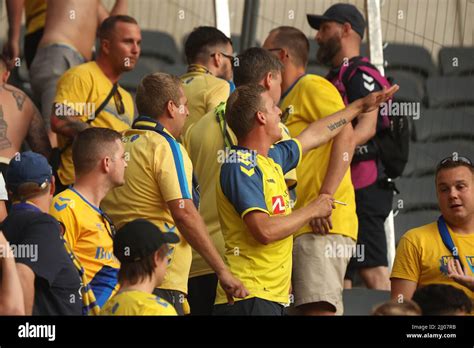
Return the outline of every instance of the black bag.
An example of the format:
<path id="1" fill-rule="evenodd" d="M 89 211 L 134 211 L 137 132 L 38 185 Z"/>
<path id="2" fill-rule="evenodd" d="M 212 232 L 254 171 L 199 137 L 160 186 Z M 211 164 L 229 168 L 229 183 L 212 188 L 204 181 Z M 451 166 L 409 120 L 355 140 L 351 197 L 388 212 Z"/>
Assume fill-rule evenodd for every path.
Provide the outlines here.
<path id="1" fill-rule="evenodd" d="M 358 161 L 368 159 L 370 159 L 371 149 L 375 149 L 376 155 L 381 160 L 385 173 L 387 177 L 393 179 L 401 176 L 408 160 L 410 131 L 409 130 L 409 119 L 402 116 L 392 116 L 389 111 L 387 116 L 389 121 L 389 127 L 385 128 L 381 128 L 377 126 L 377 130 L 376 134 L 367 144 L 368 153 L 366 157 L 362 155 L 358 156 Z M 345 87 L 355 69 L 362 68 L 362 70 L 368 72 L 382 86 L 388 88 L 395 83 L 392 78 L 386 78 L 380 74 L 377 68 L 364 59 L 353 60 L 343 75 L 342 80 Z"/>

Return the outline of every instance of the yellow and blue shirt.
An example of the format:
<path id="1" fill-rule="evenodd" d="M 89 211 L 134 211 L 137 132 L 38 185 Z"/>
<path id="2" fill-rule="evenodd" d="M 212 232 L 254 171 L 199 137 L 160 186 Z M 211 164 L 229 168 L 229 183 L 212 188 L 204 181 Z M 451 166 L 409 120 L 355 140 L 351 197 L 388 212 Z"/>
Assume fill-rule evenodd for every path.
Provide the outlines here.
<path id="1" fill-rule="evenodd" d="M 345 107 L 342 99 L 338 91 L 328 80 L 316 75 L 307 74 L 302 77 L 287 91 L 283 95 L 279 106 L 283 110 L 289 109 L 289 116 L 285 124 L 288 128 L 292 137 L 296 137 L 312 123 L 339 111 Z M 320 189 L 325 179 L 331 155 L 333 140 L 306 153 L 297 169 L 298 184 L 296 188 L 297 201 L 295 207 L 297 209 L 305 206 L 318 197 Z M 344 235 L 357 241 L 358 227 L 354 189 L 351 179 L 350 169 L 348 169 L 333 197 L 337 200 L 347 203 L 347 206 L 339 206 L 332 212 L 332 219 L 333 229 L 329 232 Z M 310 226 L 306 225 L 299 230 L 296 236 L 313 231 Z M 341 157 L 341 161 L 346 160 Z"/>
<path id="2" fill-rule="evenodd" d="M 230 84 L 225 80 L 212 75 L 204 66 L 193 64 L 188 67 L 188 72 L 180 77 L 183 84 L 183 89 L 188 101 L 188 105 L 189 115 L 186 120 L 182 132 L 183 136 L 189 127 L 195 123 L 207 113 L 212 111 L 222 102 L 226 101 L 230 94 Z"/>
<path id="3" fill-rule="evenodd" d="M 225 260 L 234 276 L 241 280 L 250 293 L 247 298 L 256 297 L 280 303 L 288 303 L 291 277 L 293 237 L 291 236 L 264 246 L 256 240 L 248 229 L 243 219 L 245 215 L 253 211 L 262 211 L 270 216 L 287 215 L 291 213 L 290 199 L 286 183 L 283 175 L 297 166 L 301 158 L 301 144 L 295 139 L 274 144 L 270 149 L 267 157 L 257 154 L 253 151 L 234 145 L 225 162 L 221 167 L 217 191 L 217 204 L 220 221 L 225 243 Z M 226 294 L 219 284 L 215 304 L 227 303 Z"/>
<path id="4" fill-rule="evenodd" d="M 161 289 L 177 290 L 187 294 L 187 284 L 191 262 L 191 247 L 181 235 L 174 222 L 171 212 L 168 207 L 167 202 L 179 199 L 192 199 L 192 165 L 185 149 L 167 130 L 156 121 L 148 117 L 140 116 L 135 122 L 132 129 L 126 131 L 123 138 L 126 156 L 128 157 L 128 165 L 125 171 L 125 184 L 110 191 L 100 205 L 119 228 L 128 222 L 140 218 L 146 219 L 156 225 L 164 233 L 177 233 L 180 237 L 180 242 L 170 247 L 170 262 Z"/>
<path id="5" fill-rule="evenodd" d="M 126 291 L 120 292 L 110 299 L 101 310 L 101 315 L 110 316 L 125 316 L 129 315 L 136 316 L 176 316 L 177 313 L 173 306 L 165 300 L 152 294 L 136 290 Z"/>
<path id="6" fill-rule="evenodd" d="M 46 20 L 46 11 L 47 5 L 46 0 L 26 0 L 24 4 L 25 10 L 25 19 L 26 33 L 29 34 L 33 33 L 43 28 L 44 28 Z"/>
<path id="7" fill-rule="evenodd" d="M 413 281 L 419 286 L 425 286 L 431 284 L 446 284 L 457 288 L 463 290 L 470 299 L 474 302 L 474 292 L 456 282 L 448 277 L 448 261 L 454 257 L 449 249 L 444 244 L 439 232 L 437 222 L 434 222 L 429 224 L 410 230 L 403 235 L 398 245 L 391 275 L 391 278 L 398 278 Z M 450 235 L 457 248 L 460 260 L 463 265 L 466 275 L 474 276 L 474 234 L 463 234 L 455 233 L 448 225 L 447 227 Z"/>
<path id="8" fill-rule="evenodd" d="M 118 282 L 117 277 L 120 264 L 113 254 L 113 229 L 101 210 L 97 207 L 91 204 L 89 201 L 73 188 L 69 188 L 54 197 L 49 213 L 65 226 L 64 238 L 83 267 L 90 286 L 95 296 L 97 305 L 101 308 L 106 302 L 118 289 Z"/>
<path id="9" fill-rule="evenodd" d="M 232 145 L 237 144 L 237 140 L 233 132 L 224 120 L 226 103 L 222 102 L 212 111 L 208 113 L 188 129 L 184 137 L 182 142 L 186 149 L 192 162 L 195 175 L 199 184 L 200 190 L 200 202 L 199 211 L 206 225 L 209 234 L 213 242 L 221 257 L 224 257 L 225 248 L 218 215 L 216 199 L 216 190 L 217 186 L 219 169 L 228 150 Z M 192 256 L 192 263 L 190 273 L 190 277 L 195 277 L 213 273 L 214 272 L 201 255 L 193 249 Z M 285 174 L 285 178 L 288 186 L 296 184 L 296 170 L 294 169 Z M 280 125 L 283 141 L 290 139 L 288 130 L 281 122 Z"/>
<path id="10" fill-rule="evenodd" d="M 74 67 L 68 70 L 58 81 L 56 95 L 54 101 L 55 105 L 52 111 L 58 114 L 68 114 L 64 109 L 64 104 L 73 115 L 69 115 L 79 121 L 86 122 L 95 115 L 95 110 L 104 102 L 112 89 L 113 85 L 94 60 Z M 125 90 L 119 86 L 116 93 L 108 102 L 105 108 L 90 122 L 90 126 L 108 128 L 121 132 L 130 128 L 134 117 L 134 105 L 132 96 Z M 63 185 L 70 185 L 74 183 L 74 168 L 72 160 L 72 154 L 71 139 L 58 134 L 58 147 L 62 149 L 60 166 L 58 170 L 58 175 Z M 121 110 L 121 104 L 123 104 L 123 110 Z"/>

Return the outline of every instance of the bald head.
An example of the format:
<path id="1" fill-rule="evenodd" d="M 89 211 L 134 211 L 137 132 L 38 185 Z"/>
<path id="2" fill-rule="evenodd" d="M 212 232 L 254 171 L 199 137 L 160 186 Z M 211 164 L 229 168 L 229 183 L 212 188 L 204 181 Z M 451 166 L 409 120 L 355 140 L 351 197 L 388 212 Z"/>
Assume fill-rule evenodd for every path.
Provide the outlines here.
<path id="1" fill-rule="evenodd" d="M 285 48 L 289 51 L 290 58 L 294 65 L 301 67 L 306 67 L 308 61 L 309 49 L 309 43 L 308 39 L 304 33 L 298 29 L 293 27 L 286 26 L 282 26 L 272 30 L 269 35 L 267 39 L 270 43 L 273 48 Z"/>

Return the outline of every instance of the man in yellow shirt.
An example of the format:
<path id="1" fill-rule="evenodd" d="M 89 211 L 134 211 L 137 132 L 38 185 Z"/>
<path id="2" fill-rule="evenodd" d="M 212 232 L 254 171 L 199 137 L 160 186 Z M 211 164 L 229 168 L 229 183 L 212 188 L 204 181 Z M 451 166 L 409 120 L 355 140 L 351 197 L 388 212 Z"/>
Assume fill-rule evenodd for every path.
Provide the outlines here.
<path id="1" fill-rule="evenodd" d="M 231 146 L 238 144 L 233 132 L 228 126 L 224 118 L 226 104 L 222 103 L 204 116 L 188 129 L 183 139 L 183 143 L 190 157 L 200 189 L 200 204 L 199 209 L 214 244 L 223 258 L 225 248 L 217 211 L 216 192 L 219 168 Z M 246 84 L 260 84 L 268 90 L 275 102 L 279 101 L 281 94 L 281 72 L 282 66 L 278 59 L 266 50 L 261 48 L 254 47 L 248 49 L 236 57 L 239 62 L 238 66 L 234 66 L 234 79 L 237 87 Z M 188 296 L 192 315 L 211 315 L 215 299 L 217 283 L 217 278 L 214 272 L 199 254 L 193 250 L 193 257 L 188 285 Z M 294 188 L 296 181 L 296 170 L 292 170 L 285 175 L 288 188 Z M 288 129 L 280 122 L 283 141 L 289 139 Z"/>
<path id="2" fill-rule="evenodd" d="M 102 307 L 118 288 L 117 277 L 119 263 L 113 254 L 113 240 L 115 233 L 115 228 L 112 222 L 100 208 L 101 201 L 109 190 L 124 183 L 124 174 L 127 164 L 125 160 L 124 147 L 119 133 L 113 130 L 104 128 L 90 128 L 79 133 L 72 147 L 72 154 L 77 182 L 72 186 L 54 197 L 51 207 L 50 212 L 64 227 L 64 237 L 84 269 L 91 288 L 95 296 L 97 306 Z"/>
<path id="3" fill-rule="evenodd" d="M 123 73 L 133 69 L 139 57 L 141 38 L 140 29 L 137 23 L 133 18 L 126 16 L 114 16 L 105 20 L 100 27 L 99 34 L 101 46 L 99 56 L 96 61 L 83 64 L 68 70 L 59 81 L 51 118 L 52 128 L 58 135 L 58 146 L 61 151 L 60 165 L 57 173 L 61 186 L 57 192 L 74 183 L 74 170 L 71 155 L 71 146 L 72 140 L 77 133 L 89 127 L 105 127 L 121 132 L 130 128 L 134 117 L 134 107 L 133 100 L 130 94 L 118 85 L 118 81 Z"/>
<path id="4" fill-rule="evenodd" d="M 138 86 L 136 98 L 137 108 L 140 115 L 135 121 L 132 128 L 124 133 L 124 139 L 129 161 L 125 177 L 125 185 L 111 191 L 104 201 L 102 206 L 119 227 L 132 220 L 142 218 L 151 222 L 164 232 L 172 232 L 180 235 L 180 242 L 170 249 L 170 263 L 164 281 L 154 293 L 172 304 L 180 315 L 189 313 L 186 298 L 188 277 L 191 264 L 191 246 L 202 255 L 214 271 L 230 296 L 245 297 L 247 293 L 241 282 L 233 277 L 218 254 L 206 230 L 205 225 L 194 204 L 191 192 L 192 165 L 185 148 L 175 140 L 180 136 L 188 112 L 186 106 L 187 100 L 180 80 L 167 74 L 157 73 L 145 77 Z"/>
<path id="5" fill-rule="evenodd" d="M 229 82 L 232 78 L 233 49 L 231 40 L 217 28 L 202 26 L 191 32 L 185 43 L 185 53 L 189 65 L 187 73 L 181 76 L 184 91 L 188 101 L 189 116 L 185 122 L 182 134 L 186 134 L 187 129 L 207 113 L 213 110 L 220 103 L 226 101 L 231 90 Z"/>
<path id="6" fill-rule="evenodd" d="M 467 275 L 472 277 L 474 270 L 474 167 L 470 160 L 455 153 L 441 161 L 436 168 L 435 181 L 439 207 L 442 214 L 438 221 L 411 230 L 404 234 L 398 245 L 391 277 L 391 290 L 392 298 L 399 299 L 411 299 L 417 288 L 434 283 L 451 285 L 464 291 L 469 298 L 474 302 L 474 287 L 469 288 L 470 283 L 465 281 Z M 453 259 L 458 267 L 454 268 Z"/>
<path id="7" fill-rule="evenodd" d="M 177 234 L 171 232 L 163 233 L 152 223 L 143 219 L 138 219 L 125 224 L 117 233 L 114 240 L 114 254 L 121 264 L 118 276 L 120 291 L 108 301 L 101 311 L 101 315 L 177 315 L 176 311 L 170 303 L 152 294 L 153 290 L 161 284 L 164 278 L 168 261 L 169 244 L 175 244 L 179 242 Z"/>
<path id="8" fill-rule="evenodd" d="M 293 286 L 295 305 L 302 315 L 326 315 L 343 314 L 342 295 L 344 276 L 357 239 L 357 220 L 354 191 L 351 179 L 349 166 L 355 148 L 352 125 L 347 125 L 334 139 L 303 157 L 301 164 L 297 169 L 298 183 L 296 190 L 297 199 L 296 208 L 303 207 L 323 192 L 346 204 L 338 208 L 329 219 L 316 219 L 312 223 L 301 227 L 295 237 L 293 277 Z M 321 77 L 305 73 L 309 51 L 309 43 L 305 34 L 293 27 L 280 27 L 271 31 L 264 43 L 263 47 L 274 53 L 284 65 L 282 88 L 283 93 L 280 105 L 281 110 L 289 109 L 289 117 L 285 123 L 292 137 L 296 137 L 310 124 L 316 120 L 320 120 L 344 108 L 344 103 L 337 90 L 330 82 Z M 341 254 L 338 249 L 349 251 Z M 311 255 L 326 255 L 317 258 Z"/>
<path id="9" fill-rule="evenodd" d="M 283 304 L 288 304 L 291 278 L 293 234 L 315 218 L 327 217 L 331 215 L 334 201 L 329 195 L 323 193 L 303 207 L 292 212 L 288 191 L 283 175 L 298 165 L 303 154 L 327 142 L 335 136 L 360 113 L 372 109 L 388 99 L 389 94 L 395 91 L 396 87 L 386 92 L 375 93 L 322 120 L 312 123 L 308 128 L 295 138 L 281 142 L 281 131 L 279 125 L 281 111 L 269 92 L 261 85 L 245 85 L 237 88 L 229 98 L 226 110 L 226 120 L 238 139 L 238 145 L 232 147 L 220 169 L 217 191 L 218 211 L 225 242 L 225 257 L 232 273 L 240 279 L 249 291 L 248 296 L 232 305 L 225 304 L 227 297 L 220 286 L 217 291 L 214 314 L 219 315 L 283 315 Z"/>

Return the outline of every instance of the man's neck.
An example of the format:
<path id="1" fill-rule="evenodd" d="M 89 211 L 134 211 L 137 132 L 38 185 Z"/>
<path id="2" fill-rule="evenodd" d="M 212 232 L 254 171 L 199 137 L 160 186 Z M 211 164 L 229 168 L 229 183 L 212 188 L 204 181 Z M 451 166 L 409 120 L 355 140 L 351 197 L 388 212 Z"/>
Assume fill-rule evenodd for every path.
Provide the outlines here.
<path id="1" fill-rule="evenodd" d="M 132 285 L 126 281 L 122 283 L 120 288 L 120 292 L 133 291 L 138 291 L 145 292 L 151 294 L 156 286 L 156 282 L 154 278 L 152 277 L 148 277 L 143 281 Z"/>
<path id="2" fill-rule="evenodd" d="M 117 83 L 120 78 L 121 74 L 121 72 L 117 71 L 115 71 L 108 61 L 107 62 L 106 58 L 101 55 L 99 55 L 96 60 L 97 64 L 104 74 L 113 84 Z"/>
<path id="3" fill-rule="evenodd" d="M 282 94 L 286 92 L 299 78 L 305 74 L 305 70 L 304 67 L 297 67 L 292 64 L 287 64 L 284 68 L 282 75 Z"/>
<path id="4" fill-rule="evenodd" d="M 206 70 L 214 76 L 217 76 L 218 74 L 218 68 L 213 65 L 208 63 L 196 62 L 197 63 L 193 63 L 193 64 L 201 67 Z"/>
<path id="5" fill-rule="evenodd" d="M 256 152 L 256 153 L 266 157 L 268 156 L 268 152 L 272 144 L 270 141 L 265 141 L 266 137 L 253 134 L 254 135 L 250 135 L 243 139 L 239 139 L 238 141 L 238 145 L 240 146 Z"/>
<path id="6" fill-rule="evenodd" d="M 345 59 L 349 60 L 360 55 L 360 47 L 341 47 L 340 51 L 336 54 L 331 63 L 333 68 L 337 68 L 339 67 L 344 63 Z"/>
<path id="7" fill-rule="evenodd" d="M 44 213 L 49 213 L 50 206 L 50 202 L 49 195 L 45 195 L 45 196 L 38 197 L 27 201 L 28 204 L 31 204 L 35 206 L 41 211 Z"/>
<path id="8" fill-rule="evenodd" d="M 474 234 L 474 213 L 473 215 L 465 219 L 456 221 L 448 221 L 445 217 L 446 222 L 453 231 L 454 232 L 460 234 Z"/>
<path id="9" fill-rule="evenodd" d="M 76 182 L 74 185 L 74 189 L 78 192 L 88 201 L 96 207 L 99 207 L 102 200 L 106 195 L 110 189 L 108 184 L 102 180 L 98 180 L 96 174 L 89 174 L 89 175 L 77 178 Z"/>

